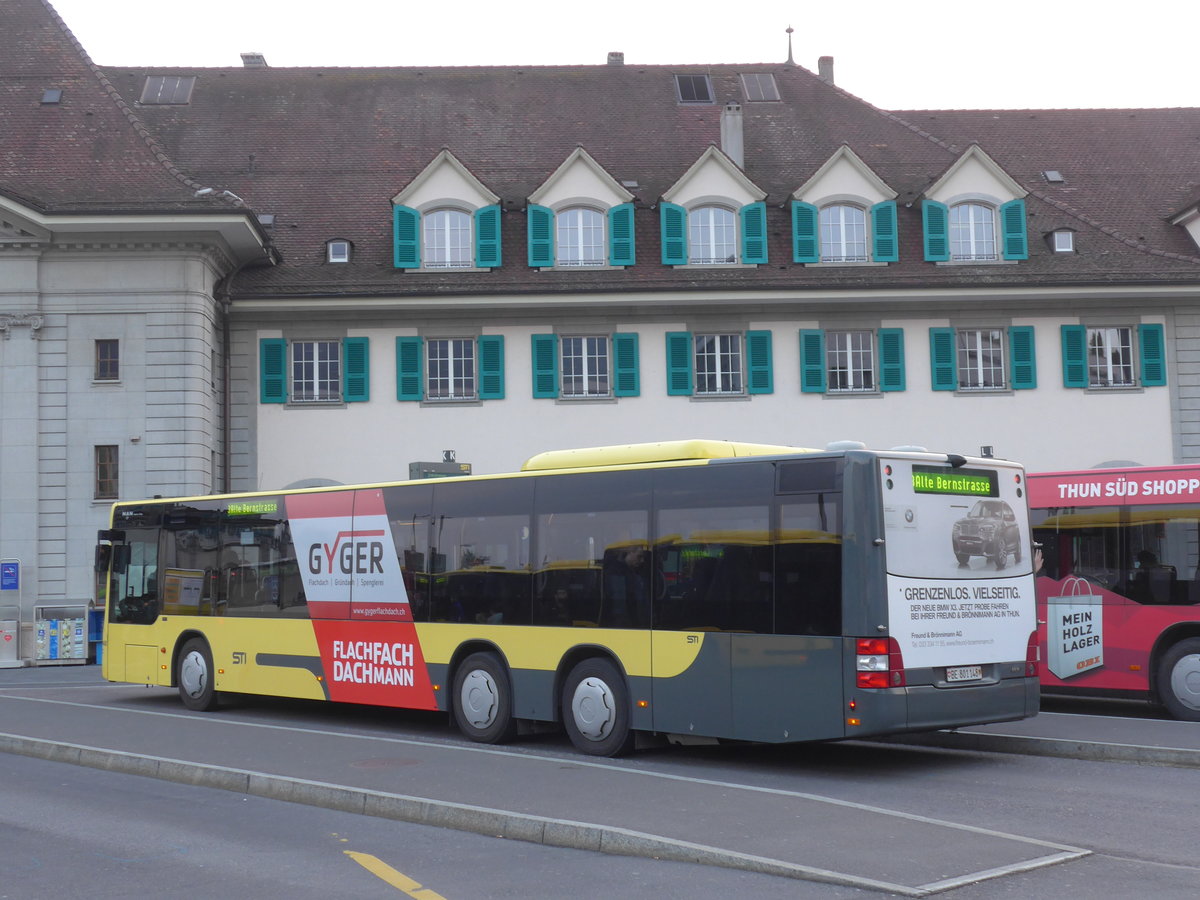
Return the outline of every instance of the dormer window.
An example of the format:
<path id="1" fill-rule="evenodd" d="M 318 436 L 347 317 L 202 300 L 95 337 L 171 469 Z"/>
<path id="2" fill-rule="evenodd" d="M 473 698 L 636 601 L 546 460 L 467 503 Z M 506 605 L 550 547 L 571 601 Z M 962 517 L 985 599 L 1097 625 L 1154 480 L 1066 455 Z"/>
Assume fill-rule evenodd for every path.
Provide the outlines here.
<path id="1" fill-rule="evenodd" d="M 819 211 L 820 257 L 821 262 L 867 262 L 866 215 L 864 210 L 858 207 L 844 204 L 834 204 L 823 208 Z"/>
<path id="2" fill-rule="evenodd" d="M 351 246 L 349 241 L 341 240 L 332 240 L 327 243 L 327 262 L 332 263 L 349 263 L 351 254 Z"/>
<path id="3" fill-rule="evenodd" d="M 555 252 L 555 266 L 571 267 L 604 266 L 607 261 L 607 244 L 605 236 L 605 216 L 598 210 L 582 207 L 564 209 L 555 216 L 556 235 Z"/>
<path id="4" fill-rule="evenodd" d="M 737 262 L 735 214 L 731 210 L 716 206 L 703 206 L 688 212 L 688 264 L 724 264 Z"/>
<path id="5" fill-rule="evenodd" d="M 991 261 L 997 259 L 995 213 L 994 208 L 978 203 L 968 202 L 953 206 L 950 210 L 950 259 L 958 261 Z"/>
<path id="6" fill-rule="evenodd" d="M 502 265 L 501 240 L 501 210 L 498 196 L 488 189 L 447 150 L 443 150 L 410 183 L 393 198 L 393 252 L 395 268 L 413 271 L 439 271 L 447 269 L 491 269 Z"/>
<path id="7" fill-rule="evenodd" d="M 455 209 L 438 209 L 424 215 L 421 223 L 423 251 L 423 265 L 427 268 L 470 268 L 473 263 L 471 231 L 471 217 L 468 213 Z"/>

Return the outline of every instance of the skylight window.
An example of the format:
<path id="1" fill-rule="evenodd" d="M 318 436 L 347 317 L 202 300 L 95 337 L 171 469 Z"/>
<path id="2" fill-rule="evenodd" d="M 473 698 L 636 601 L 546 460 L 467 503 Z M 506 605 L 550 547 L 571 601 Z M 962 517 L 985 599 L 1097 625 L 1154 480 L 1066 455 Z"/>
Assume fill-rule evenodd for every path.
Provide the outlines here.
<path id="1" fill-rule="evenodd" d="M 1061 172 L 1057 170 L 1046 170 L 1042 173 L 1045 180 L 1049 183 L 1061 183 L 1065 182 L 1065 179 Z"/>
<path id="2" fill-rule="evenodd" d="M 675 79 L 678 98 L 681 103 L 709 104 L 713 102 L 713 94 L 711 84 L 707 75 L 676 75 Z"/>
<path id="3" fill-rule="evenodd" d="M 1057 253 L 1073 253 L 1075 249 L 1074 242 L 1074 232 L 1070 230 L 1057 230 L 1052 233 L 1053 250 Z"/>
<path id="4" fill-rule="evenodd" d="M 773 74 L 742 74 L 741 77 L 746 100 L 750 102 L 763 101 L 778 101 L 780 98 Z"/>
<path id="5" fill-rule="evenodd" d="M 56 105 L 62 102 L 63 91 L 60 89 L 46 89 L 43 93 L 41 100 L 41 105 Z"/>
<path id="6" fill-rule="evenodd" d="M 140 100 L 141 105 L 183 105 L 189 103 L 195 80 L 195 76 L 147 76 Z"/>

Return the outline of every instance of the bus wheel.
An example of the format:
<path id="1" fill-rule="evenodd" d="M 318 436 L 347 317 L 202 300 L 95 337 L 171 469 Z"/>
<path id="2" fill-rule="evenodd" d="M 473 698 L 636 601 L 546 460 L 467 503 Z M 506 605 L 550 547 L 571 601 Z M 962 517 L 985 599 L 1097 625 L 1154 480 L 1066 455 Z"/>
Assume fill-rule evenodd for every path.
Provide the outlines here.
<path id="1" fill-rule="evenodd" d="M 1200 721 L 1200 638 L 1188 638 L 1171 646 L 1159 662 L 1156 681 L 1158 700 L 1174 718 L 1187 721 Z"/>
<path id="2" fill-rule="evenodd" d="M 461 732 L 472 741 L 483 743 L 502 743 L 511 740 L 517 732 L 517 723 L 512 714 L 512 697 L 507 674 L 501 661 L 492 653 L 475 653 L 466 658 L 456 671 L 453 689 L 454 714 L 456 723 Z"/>
<path id="3" fill-rule="evenodd" d="M 630 704 L 628 692 L 623 677 L 614 664 L 606 658 L 594 657 L 582 661 L 573 668 L 566 681 L 562 697 L 562 717 L 569 737 L 578 750 L 591 755 L 614 757 L 627 753 L 633 748 L 634 736 L 630 726 Z"/>
<path id="4" fill-rule="evenodd" d="M 200 638 L 192 638 L 185 643 L 178 657 L 177 674 L 177 683 L 181 700 L 187 708 L 198 711 L 207 711 L 216 707 L 218 698 L 213 683 L 214 672 L 211 651 L 206 641 Z"/>

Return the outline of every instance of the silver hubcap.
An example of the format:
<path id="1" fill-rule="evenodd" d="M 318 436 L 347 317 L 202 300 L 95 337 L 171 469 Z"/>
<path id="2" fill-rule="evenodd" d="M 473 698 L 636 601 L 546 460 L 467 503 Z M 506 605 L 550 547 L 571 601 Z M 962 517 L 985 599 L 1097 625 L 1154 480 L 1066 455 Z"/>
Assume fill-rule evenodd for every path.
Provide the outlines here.
<path id="1" fill-rule="evenodd" d="M 594 741 L 603 740 L 611 733 L 616 721 L 615 698 L 608 685 L 598 677 L 590 677 L 581 681 L 577 686 L 572 697 L 571 708 L 573 719 L 577 729 L 585 737 Z"/>
<path id="2" fill-rule="evenodd" d="M 1172 669 L 1170 681 L 1171 690 L 1176 699 L 1185 706 L 1191 709 L 1200 710 L 1200 654 L 1190 654 L 1181 658 Z"/>
<path id="3" fill-rule="evenodd" d="M 185 656 L 180 667 L 180 682 L 185 692 L 192 697 L 197 697 L 201 695 L 208 684 L 209 674 L 204 656 L 197 651 L 192 651 Z"/>
<path id="4" fill-rule="evenodd" d="M 499 691 L 496 683 L 489 673 L 482 670 L 473 670 L 464 678 L 460 692 L 460 706 L 465 719 L 473 728 L 484 729 L 491 725 L 496 719 L 499 697 Z"/>

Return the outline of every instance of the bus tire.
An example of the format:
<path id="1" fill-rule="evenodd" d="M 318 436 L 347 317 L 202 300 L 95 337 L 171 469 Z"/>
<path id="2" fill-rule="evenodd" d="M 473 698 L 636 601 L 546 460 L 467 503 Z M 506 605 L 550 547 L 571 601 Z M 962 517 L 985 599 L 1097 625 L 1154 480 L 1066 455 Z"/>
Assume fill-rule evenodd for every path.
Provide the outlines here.
<path id="1" fill-rule="evenodd" d="M 610 660 L 602 657 L 592 657 L 577 664 L 571 671 L 565 683 L 562 698 L 562 716 L 564 725 L 573 745 L 582 752 L 590 755 L 614 757 L 626 754 L 633 748 L 634 735 L 630 725 L 631 717 L 629 693 L 622 674 Z"/>
<path id="2" fill-rule="evenodd" d="M 206 641 L 202 638 L 192 638 L 185 643 L 178 657 L 177 668 L 177 684 L 181 700 L 188 709 L 199 711 L 209 711 L 217 707 L 218 697 L 214 687 L 214 669 L 211 651 Z"/>
<path id="3" fill-rule="evenodd" d="M 1171 646 L 1160 659 L 1157 670 L 1156 691 L 1159 701 L 1175 719 L 1186 721 L 1200 721 L 1200 638 L 1195 637 L 1182 640 Z"/>
<path id="4" fill-rule="evenodd" d="M 512 694 L 508 674 L 502 662 L 494 653 L 481 652 L 469 655 L 456 670 L 453 688 L 454 717 L 459 730 L 469 739 L 476 742 L 494 744 L 508 742 L 517 734 L 517 723 L 512 714 Z"/>

